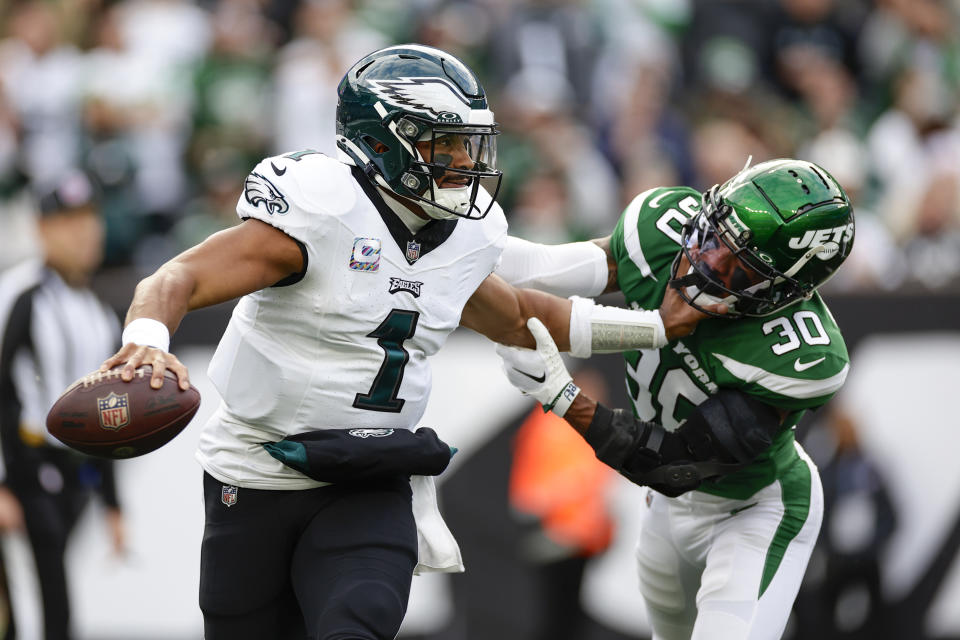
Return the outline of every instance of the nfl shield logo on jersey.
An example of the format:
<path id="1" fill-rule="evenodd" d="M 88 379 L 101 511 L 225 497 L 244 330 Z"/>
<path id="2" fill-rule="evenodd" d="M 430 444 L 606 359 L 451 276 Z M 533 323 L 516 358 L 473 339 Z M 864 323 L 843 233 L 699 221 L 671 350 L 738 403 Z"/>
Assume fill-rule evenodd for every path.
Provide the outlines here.
<path id="1" fill-rule="evenodd" d="M 238 487 L 231 485 L 222 485 L 221 502 L 228 507 L 232 506 L 237 503 L 238 497 Z"/>
<path id="2" fill-rule="evenodd" d="M 381 252 L 381 243 L 379 239 L 375 238 L 356 237 L 355 240 L 349 265 L 350 269 L 359 271 L 376 272 L 379 267 L 379 263 Z"/>
<path id="3" fill-rule="evenodd" d="M 101 398 L 97 398 L 97 402 L 99 414 L 99 420 L 102 428 L 110 430 L 117 430 L 127 425 L 130 421 L 128 407 L 129 403 L 128 394 L 118 394 L 111 392 L 108 396 Z"/>
<path id="4" fill-rule="evenodd" d="M 413 240 L 407 241 L 406 254 L 406 259 L 411 263 L 415 262 L 420 256 L 421 247 L 420 243 Z"/>

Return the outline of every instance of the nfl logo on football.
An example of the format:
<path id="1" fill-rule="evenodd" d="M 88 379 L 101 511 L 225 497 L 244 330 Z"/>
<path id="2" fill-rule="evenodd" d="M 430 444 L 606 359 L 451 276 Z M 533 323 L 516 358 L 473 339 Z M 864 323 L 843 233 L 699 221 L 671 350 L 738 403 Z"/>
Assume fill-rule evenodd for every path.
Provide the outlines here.
<path id="1" fill-rule="evenodd" d="M 237 503 L 238 497 L 238 487 L 231 485 L 222 485 L 221 502 L 228 507 L 232 506 Z"/>
<path id="2" fill-rule="evenodd" d="M 118 430 L 129 423 L 128 394 L 118 394 L 111 392 L 108 396 L 101 398 L 97 398 L 98 408 L 101 427 L 110 430 Z"/>

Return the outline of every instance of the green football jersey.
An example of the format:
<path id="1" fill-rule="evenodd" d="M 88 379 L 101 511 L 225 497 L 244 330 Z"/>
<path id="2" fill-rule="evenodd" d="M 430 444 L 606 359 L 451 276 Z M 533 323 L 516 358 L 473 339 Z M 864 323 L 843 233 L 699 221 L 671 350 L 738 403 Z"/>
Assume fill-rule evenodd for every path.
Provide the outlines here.
<path id="1" fill-rule="evenodd" d="M 818 293 L 812 297 L 764 317 L 746 317 L 736 320 L 713 318 L 702 321 L 692 335 L 673 341 L 661 349 L 625 352 L 626 384 L 635 416 L 643 420 L 659 422 L 668 430 L 675 430 L 696 406 L 722 387 L 739 389 L 764 402 L 788 412 L 783 428 L 771 447 L 747 467 L 717 481 L 704 483 L 699 490 L 726 497 L 744 499 L 777 479 L 798 455 L 794 446 L 794 428 L 804 412 L 826 403 L 843 384 L 849 369 L 849 359 L 842 335 Z M 629 305 L 636 309 L 659 309 L 670 278 L 671 265 L 679 250 L 681 226 L 701 209 L 701 193 L 688 187 L 652 189 L 641 194 L 625 209 L 612 235 L 611 249 L 618 266 L 618 283 Z"/>

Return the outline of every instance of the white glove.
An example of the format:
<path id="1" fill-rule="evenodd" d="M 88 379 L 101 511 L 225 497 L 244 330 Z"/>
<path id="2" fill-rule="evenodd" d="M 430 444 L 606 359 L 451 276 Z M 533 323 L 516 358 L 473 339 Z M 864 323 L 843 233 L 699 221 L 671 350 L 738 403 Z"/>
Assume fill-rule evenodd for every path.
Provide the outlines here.
<path id="1" fill-rule="evenodd" d="M 530 318 L 526 324 L 538 344 L 535 350 L 497 345 L 496 350 L 502 361 L 503 368 L 510 382 L 522 392 L 535 398 L 543 405 L 545 411 L 552 411 L 556 415 L 562 417 L 581 390 L 574 384 L 563 362 L 556 346 L 549 332 L 538 318 Z"/>

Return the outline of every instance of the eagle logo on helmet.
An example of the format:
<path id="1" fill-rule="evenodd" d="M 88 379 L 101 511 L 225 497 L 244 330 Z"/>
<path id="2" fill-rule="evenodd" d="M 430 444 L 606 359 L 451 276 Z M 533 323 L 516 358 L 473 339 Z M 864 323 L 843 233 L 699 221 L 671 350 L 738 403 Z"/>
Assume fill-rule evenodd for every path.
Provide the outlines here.
<path id="1" fill-rule="evenodd" d="M 403 77 L 396 79 L 385 79 L 371 80 L 371 91 L 387 104 L 404 108 L 405 110 L 430 114 L 436 119 L 443 115 L 444 122 L 455 122 L 451 116 L 470 109 L 470 102 L 457 87 L 442 78 L 432 77 Z"/>
<path id="2" fill-rule="evenodd" d="M 262 202 L 267 212 L 271 215 L 275 214 L 282 215 L 289 211 L 289 205 L 284 195 L 267 178 L 253 171 L 246 179 L 244 186 L 245 199 L 253 206 L 258 207 Z"/>

